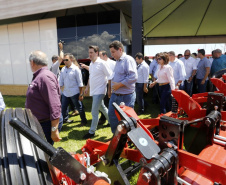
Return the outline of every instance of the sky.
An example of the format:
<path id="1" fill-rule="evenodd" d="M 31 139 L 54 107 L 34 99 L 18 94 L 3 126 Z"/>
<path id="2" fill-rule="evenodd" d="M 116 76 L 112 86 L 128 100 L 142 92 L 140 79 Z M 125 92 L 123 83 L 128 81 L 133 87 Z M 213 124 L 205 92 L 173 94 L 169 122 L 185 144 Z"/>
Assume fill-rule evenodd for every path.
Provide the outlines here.
<path id="1" fill-rule="evenodd" d="M 144 48 L 144 55 L 147 56 L 155 56 L 156 53 L 167 51 L 174 51 L 176 55 L 181 54 L 179 53 L 184 54 L 184 52 L 186 49 L 190 49 L 191 53 L 192 53 L 196 52 L 197 54 L 198 49 L 205 49 L 206 53 L 207 54 L 211 54 L 212 50 L 217 49 L 221 49 L 223 53 L 226 51 L 226 44 L 224 43 L 217 43 L 215 44 L 186 44 L 168 45 L 145 45 Z"/>

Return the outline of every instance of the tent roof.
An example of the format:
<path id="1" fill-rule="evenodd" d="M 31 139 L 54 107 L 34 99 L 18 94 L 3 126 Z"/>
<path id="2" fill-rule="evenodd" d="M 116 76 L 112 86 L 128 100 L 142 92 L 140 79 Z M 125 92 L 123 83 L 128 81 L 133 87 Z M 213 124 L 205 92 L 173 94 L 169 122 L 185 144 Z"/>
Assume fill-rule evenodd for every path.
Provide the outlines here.
<path id="1" fill-rule="evenodd" d="M 165 37 L 198 36 L 222 35 L 226 35 L 226 25 L 224 24 L 224 20 L 226 17 L 226 0 L 143 0 L 143 19 L 144 37 Z"/>

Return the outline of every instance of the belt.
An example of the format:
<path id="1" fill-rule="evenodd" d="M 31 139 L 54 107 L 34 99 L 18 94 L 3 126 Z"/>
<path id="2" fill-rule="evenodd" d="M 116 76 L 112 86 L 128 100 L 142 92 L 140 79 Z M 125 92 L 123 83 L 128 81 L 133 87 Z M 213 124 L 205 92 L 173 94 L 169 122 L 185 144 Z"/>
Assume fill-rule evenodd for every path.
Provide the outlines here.
<path id="1" fill-rule="evenodd" d="M 42 120 L 38 120 L 40 124 L 41 123 L 46 122 L 51 120 L 49 119 L 44 119 Z"/>
<path id="2" fill-rule="evenodd" d="M 121 94 L 113 93 L 117 96 L 121 96 L 133 94 L 134 92 L 127 94 Z"/>
<path id="3" fill-rule="evenodd" d="M 165 83 L 159 83 L 159 86 L 161 86 L 169 84 L 169 82 Z"/>

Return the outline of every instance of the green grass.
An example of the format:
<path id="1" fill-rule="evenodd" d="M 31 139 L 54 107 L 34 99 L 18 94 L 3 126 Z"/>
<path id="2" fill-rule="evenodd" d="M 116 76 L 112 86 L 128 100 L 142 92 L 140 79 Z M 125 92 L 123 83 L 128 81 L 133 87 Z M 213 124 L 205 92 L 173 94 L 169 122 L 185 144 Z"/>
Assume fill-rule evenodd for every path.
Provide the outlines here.
<path id="1" fill-rule="evenodd" d="M 85 107 L 85 111 L 88 122 L 89 123 L 85 126 L 81 126 L 80 123 L 81 121 L 79 116 L 76 116 L 69 118 L 75 121 L 72 123 L 64 123 L 64 124 L 60 133 L 60 135 L 62 139 L 60 142 L 56 142 L 53 147 L 61 147 L 65 149 L 66 151 L 71 152 L 82 153 L 81 150 L 82 147 L 86 142 L 87 141 L 82 139 L 83 137 L 89 130 L 92 118 L 91 113 L 92 98 L 90 97 L 85 97 L 83 103 Z M 20 107 L 24 108 L 25 106 L 26 97 L 24 96 L 3 96 L 7 108 L 13 108 Z M 107 122 L 103 125 L 99 125 L 97 130 L 93 139 L 96 140 L 100 141 L 105 142 L 114 136 L 112 135 L 110 127 L 106 127 Z M 149 92 L 147 96 L 145 98 L 149 104 L 148 108 L 147 109 L 143 115 L 139 116 L 142 119 L 147 119 L 153 117 L 157 117 L 159 113 L 159 107 L 160 106 L 151 104 L 151 93 Z M 138 172 L 130 179 L 130 183 L 135 185 L 136 184 L 139 174 Z M 135 112 L 137 109 L 137 104 L 135 107 Z"/>

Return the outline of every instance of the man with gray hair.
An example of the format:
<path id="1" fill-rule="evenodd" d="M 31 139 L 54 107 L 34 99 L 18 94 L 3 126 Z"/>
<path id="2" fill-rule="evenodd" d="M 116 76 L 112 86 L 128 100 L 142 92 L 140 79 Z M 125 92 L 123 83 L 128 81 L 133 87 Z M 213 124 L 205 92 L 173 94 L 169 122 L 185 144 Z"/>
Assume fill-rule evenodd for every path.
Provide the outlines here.
<path id="1" fill-rule="evenodd" d="M 38 120 L 42 127 L 46 138 L 49 143 L 53 145 L 53 143 L 61 140 L 59 133 L 61 129 L 63 121 L 61 114 L 60 90 L 57 78 L 53 73 L 49 71 L 47 66 L 48 62 L 47 55 L 41 51 L 33 51 L 29 57 L 30 65 L 33 75 L 32 81 L 27 90 L 25 107 L 31 110 L 31 111 Z"/>
<path id="2" fill-rule="evenodd" d="M 217 49 L 213 51 L 214 57 L 214 59 L 212 63 L 211 70 L 211 75 L 212 75 L 216 72 L 218 71 L 226 68 L 226 55 L 223 55 L 221 50 L 219 49 Z"/>

